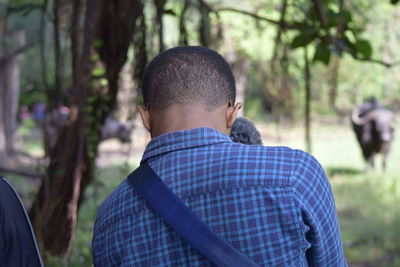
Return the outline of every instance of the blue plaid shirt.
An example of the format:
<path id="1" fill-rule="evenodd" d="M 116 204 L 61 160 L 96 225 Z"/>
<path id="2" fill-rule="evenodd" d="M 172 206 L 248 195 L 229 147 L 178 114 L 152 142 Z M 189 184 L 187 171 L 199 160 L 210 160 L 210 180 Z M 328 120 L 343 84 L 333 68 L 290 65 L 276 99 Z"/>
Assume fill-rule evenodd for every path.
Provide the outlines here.
<path id="1" fill-rule="evenodd" d="M 244 145 L 232 142 L 229 137 L 209 128 L 199 128 L 165 134 L 154 138 L 148 145 L 142 158 L 185 203 L 195 213 L 216 233 L 261 266 L 347 266 L 343 251 L 334 200 L 330 185 L 324 172 L 317 160 L 305 152 L 284 147 L 268 147 Z M 97 215 L 93 238 L 93 257 L 95 266 L 213 266 L 210 262 L 185 242 L 154 213 L 125 180 L 119 186 L 102 204 Z"/>

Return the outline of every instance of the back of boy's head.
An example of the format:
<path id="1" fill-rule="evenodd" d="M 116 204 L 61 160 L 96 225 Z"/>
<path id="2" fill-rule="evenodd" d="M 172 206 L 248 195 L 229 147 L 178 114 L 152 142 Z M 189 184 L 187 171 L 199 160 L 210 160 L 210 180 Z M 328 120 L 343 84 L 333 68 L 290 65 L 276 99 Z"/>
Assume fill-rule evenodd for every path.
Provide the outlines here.
<path id="1" fill-rule="evenodd" d="M 142 89 L 145 106 L 151 109 L 160 111 L 165 109 L 174 104 L 186 104 L 199 103 L 205 105 L 211 110 L 215 107 L 230 103 L 234 105 L 236 94 L 235 81 L 230 67 L 223 57 L 214 51 L 203 47 L 195 46 L 184 46 L 170 49 L 165 51 L 154 58 L 148 65 L 144 74 Z"/>

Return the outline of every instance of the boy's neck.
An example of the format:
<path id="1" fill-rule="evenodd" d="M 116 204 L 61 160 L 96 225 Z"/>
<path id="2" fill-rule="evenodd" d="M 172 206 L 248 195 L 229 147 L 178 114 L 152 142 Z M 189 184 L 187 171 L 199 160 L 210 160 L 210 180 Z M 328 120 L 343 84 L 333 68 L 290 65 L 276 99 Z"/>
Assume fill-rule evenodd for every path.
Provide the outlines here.
<path id="1" fill-rule="evenodd" d="M 226 124 L 225 115 L 226 110 L 225 106 L 212 109 L 201 104 L 191 104 L 189 105 L 172 105 L 165 110 L 152 112 L 152 123 L 151 138 L 154 138 L 162 134 L 178 131 L 206 127 L 215 129 L 225 134 L 229 134 Z"/>

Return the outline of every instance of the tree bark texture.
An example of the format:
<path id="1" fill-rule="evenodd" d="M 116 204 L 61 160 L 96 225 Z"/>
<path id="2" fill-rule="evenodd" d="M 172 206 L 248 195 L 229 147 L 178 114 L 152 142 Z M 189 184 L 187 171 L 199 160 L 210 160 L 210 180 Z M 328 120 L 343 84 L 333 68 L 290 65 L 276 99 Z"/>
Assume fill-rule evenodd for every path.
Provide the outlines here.
<path id="1" fill-rule="evenodd" d="M 14 141 L 17 124 L 18 104 L 20 92 L 20 53 L 24 51 L 25 39 L 25 32 L 21 31 L 7 34 L 8 38 L 13 41 L 6 45 L 5 42 L 2 47 L 2 55 L 0 55 L 0 165 L 5 164 L 9 165 L 13 163 L 12 159 L 15 153 L 14 148 Z M 17 49 L 14 47 L 20 47 Z"/>
<path id="2" fill-rule="evenodd" d="M 305 47 L 304 50 L 304 67 L 305 89 L 305 137 L 306 151 L 309 153 L 313 152 L 312 151 L 311 132 L 311 79 L 310 64 L 309 63 L 307 47 Z"/>
<path id="3" fill-rule="evenodd" d="M 204 5 L 200 4 L 199 7 L 200 18 L 199 33 L 199 40 L 201 45 L 205 47 L 210 47 L 211 43 L 211 30 L 210 11 Z"/>
<path id="4" fill-rule="evenodd" d="M 329 77 L 328 81 L 329 87 L 329 104 L 332 110 L 336 112 L 337 111 L 336 101 L 338 93 L 338 80 L 340 63 L 340 59 L 338 55 L 334 54 L 332 54 L 331 59 L 329 71 Z"/>
<path id="5" fill-rule="evenodd" d="M 165 50 L 164 39 L 164 35 L 163 31 L 164 29 L 163 22 L 164 8 L 166 1 L 167 0 L 154 0 L 155 5 L 156 9 L 156 25 L 158 33 L 159 47 L 159 51 L 160 53 Z"/>
<path id="6" fill-rule="evenodd" d="M 240 102 L 244 104 L 245 100 L 245 96 L 247 81 L 248 71 L 250 67 L 250 60 L 246 57 L 245 57 L 238 55 L 236 63 L 235 61 L 232 67 L 236 82 L 236 102 Z M 243 116 L 244 111 L 243 108 L 238 111 L 238 116 Z"/>
<path id="7" fill-rule="evenodd" d="M 64 46 L 64 39 L 63 28 L 65 27 L 67 16 L 65 9 L 66 3 L 61 0 L 54 0 L 53 7 L 53 11 L 54 17 L 53 22 L 54 44 L 54 88 L 52 88 L 49 101 L 49 107 L 52 108 L 57 107 L 62 101 L 63 90 L 64 80 L 64 55 L 63 51 L 65 47 Z"/>
<path id="8" fill-rule="evenodd" d="M 71 113 L 69 120 L 61 132 L 55 147 L 50 153 L 50 163 L 36 199 L 30 211 L 30 215 L 41 247 L 53 254 L 66 258 L 69 254 L 77 222 L 77 215 L 85 188 L 93 180 L 94 163 L 100 136 L 100 131 L 105 119 L 111 112 L 114 106 L 118 89 L 118 80 L 120 71 L 127 58 L 127 51 L 132 38 L 138 1 L 124 0 L 87 0 L 86 5 L 85 22 L 81 48 L 79 44 L 81 37 L 74 31 L 79 29 L 79 24 L 73 21 L 71 35 L 73 46 L 73 85 Z M 93 67 L 105 65 L 106 73 L 100 77 L 91 76 Z M 99 53 L 100 60 L 93 61 L 92 53 Z M 106 79 L 109 83 L 105 86 L 98 82 L 102 79 Z M 76 0 L 75 9 L 84 7 Z M 94 46 L 94 40 L 99 43 Z M 73 18 L 80 20 L 79 16 Z"/>
<path id="9" fill-rule="evenodd" d="M 291 88 L 291 78 L 289 70 L 289 49 L 288 45 L 282 42 L 282 37 L 284 30 L 281 26 L 278 25 L 275 38 L 273 53 L 270 66 L 271 70 L 267 88 L 265 89 L 269 91 L 264 94 L 267 98 L 273 98 L 271 105 L 272 105 L 272 109 L 276 115 L 277 122 L 280 121 L 281 116 L 291 120 L 293 117 L 293 100 Z M 287 13 L 288 1 L 284 0 L 280 9 L 280 23 L 284 23 Z"/>
<path id="10" fill-rule="evenodd" d="M 137 0 L 136 3 L 137 7 L 135 12 L 138 12 L 136 20 L 133 39 L 134 53 L 134 60 L 133 77 L 138 89 L 141 85 L 141 81 L 144 74 L 144 71 L 147 64 L 147 52 L 146 45 L 147 39 L 146 30 L 147 30 L 145 17 L 144 10 L 144 4 L 142 0 Z"/>
<path id="11" fill-rule="evenodd" d="M 188 0 L 184 0 L 183 3 L 183 5 L 179 19 L 179 44 L 182 45 L 188 45 L 188 35 L 186 27 L 186 22 L 185 15 L 189 7 L 190 3 L 190 1 Z"/>

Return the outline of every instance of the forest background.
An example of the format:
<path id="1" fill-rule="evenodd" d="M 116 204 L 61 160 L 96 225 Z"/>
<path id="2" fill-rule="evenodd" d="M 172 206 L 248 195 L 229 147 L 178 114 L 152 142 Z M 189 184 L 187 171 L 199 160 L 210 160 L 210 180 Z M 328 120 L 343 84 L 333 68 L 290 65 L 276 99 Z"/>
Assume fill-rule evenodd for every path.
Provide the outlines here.
<path id="1" fill-rule="evenodd" d="M 400 266 L 400 210 L 397 206 L 400 200 L 400 135 L 397 129 L 387 170 L 383 171 L 378 163 L 376 169 L 365 172 L 362 157 L 350 124 L 351 111 L 369 97 L 376 97 L 381 104 L 398 114 L 400 110 L 400 26 L 400 5 L 397 0 L 255 0 L 239 1 L 205 0 L 0 0 L 0 172 L 16 186 L 29 212 L 47 266 L 91 266 L 90 243 L 95 213 L 102 200 L 134 169 L 149 138 L 139 123 L 135 109 L 143 101 L 138 90 L 145 65 L 159 52 L 176 45 L 202 45 L 216 50 L 223 55 L 231 65 L 236 78 L 238 99 L 245 103 L 243 115 L 254 121 L 261 132 L 265 145 L 283 145 L 307 150 L 320 160 L 330 178 L 335 194 L 346 255 L 351 266 Z M 121 122 L 134 124 L 131 143 L 127 145 L 111 140 L 100 143 L 102 127 L 110 114 Z M 45 134 L 46 118 L 51 111 L 68 106 L 69 114 L 68 121 L 57 134 L 55 147 L 46 150 L 44 145 L 50 137 Z M 43 119 L 34 115 L 43 108 Z"/>

